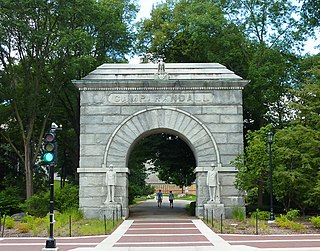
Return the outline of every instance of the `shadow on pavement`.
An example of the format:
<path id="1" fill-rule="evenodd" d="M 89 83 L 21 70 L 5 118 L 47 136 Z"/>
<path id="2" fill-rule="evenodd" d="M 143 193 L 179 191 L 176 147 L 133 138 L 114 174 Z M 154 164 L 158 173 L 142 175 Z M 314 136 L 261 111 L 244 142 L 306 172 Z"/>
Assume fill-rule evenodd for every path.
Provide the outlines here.
<path id="1" fill-rule="evenodd" d="M 162 207 L 158 208 L 156 199 L 152 199 L 145 201 L 141 202 L 138 204 L 130 207 L 130 211 L 129 218 L 130 220 L 141 219 L 162 219 L 193 218 L 197 218 L 194 216 L 190 216 L 185 207 L 192 201 L 180 200 L 174 200 L 173 208 L 169 208 L 169 202 L 168 197 L 164 197 L 163 200 Z"/>

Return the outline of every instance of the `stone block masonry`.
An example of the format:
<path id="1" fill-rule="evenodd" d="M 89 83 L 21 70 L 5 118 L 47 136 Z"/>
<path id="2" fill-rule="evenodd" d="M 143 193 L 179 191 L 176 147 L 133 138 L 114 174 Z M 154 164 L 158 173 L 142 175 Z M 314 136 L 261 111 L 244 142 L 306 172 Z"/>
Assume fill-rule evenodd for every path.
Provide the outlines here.
<path id="1" fill-rule="evenodd" d="M 102 65 L 81 80 L 75 80 L 74 83 L 80 92 L 80 166 L 78 170 L 80 182 L 80 208 L 86 217 L 93 218 L 102 218 L 102 212 L 121 211 L 121 217 L 128 217 L 129 213 L 128 200 L 128 161 L 131 149 L 142 138 L 152 134 L 164 132 L 177 135 L 187 143 L 194 154 L 197 164 L 195 168 L 196 176 L 196 190 L 197 196 L 196 213 L 199 218 L 203 216 L 204 206 L 210 198 L 206 181 L 207 173 L 212 165 L 216 166 L 219 173 L 222 210 L 227 210 L 224 215 L 228 216 L 231 208 L 236 206 L 243 207 L 243 198 L 233 185 L 236 169 L 229 163 L 243 150 L 243 143 L 242 130 L 243 126 L 242 103 L 242 90 L 248 82 L 219 64 L 205 64 L 165 64 L 165 73 L 157 72 L 158 66 L 154 64 L 141 64 L 137 65 L 123 64 L 106 64 Z M 113 204 L 104 204 L 107 194 L 107 190 L 105 176 L 107 169 L 111 164 L 116 171 L 115 200 Z"/>

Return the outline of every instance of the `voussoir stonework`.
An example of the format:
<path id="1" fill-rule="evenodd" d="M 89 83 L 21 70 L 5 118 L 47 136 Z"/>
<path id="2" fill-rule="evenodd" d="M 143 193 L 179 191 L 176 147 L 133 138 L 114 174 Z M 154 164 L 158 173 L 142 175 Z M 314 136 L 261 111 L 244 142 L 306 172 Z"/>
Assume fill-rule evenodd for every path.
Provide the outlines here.
<path id="1" fill-rule="evenodd" d="M 145 137 L 147 131 L 150 134 L 169 130 L 183 138 L 193 151 L 197 152 L 199 166 L 205 166 L 209 164 L 208 159 L 213 160 L 213 159 L 220 163 L 219 155 L 217 146 L 208 128 L 198 119 L 191 114 L 176 108 L 153 107 L 140 111 L 130 116 L 119 125 L 109 139 L 105 152 L 104 163 L 108 167 L 111 163 L 115 166 L 127 166 L 126 157 L 130 148 L 135 142 L 139 140 L 141 136 Z M 215 149 L 208 154 L 204 151 L 211 149 Z"/>

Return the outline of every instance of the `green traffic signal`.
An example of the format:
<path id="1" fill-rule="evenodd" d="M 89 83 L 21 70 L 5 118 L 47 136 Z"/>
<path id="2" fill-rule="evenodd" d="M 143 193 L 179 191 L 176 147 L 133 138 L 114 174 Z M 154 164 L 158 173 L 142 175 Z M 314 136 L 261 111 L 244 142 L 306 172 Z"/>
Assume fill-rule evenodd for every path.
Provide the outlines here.
<path id="1" fill-rule="evenodd" d="M 43 157 L 43 161 L 49 163 L 53 161 L 54 159 L 54 154 L 50 152 L 48 152 L 44 154 Z"/>
<path id="2" fill-rule="evenodd" d="M 55 133 L 51 132 L 47 132 L 49 133 L 46 133 L 43 140 L 42 151 L 43 151 L 42 155 L 42 159 L 44 163 L 49 164 L 54 163 L 56 160 L 56 151 L 57 149 L 55 139 Z"/>

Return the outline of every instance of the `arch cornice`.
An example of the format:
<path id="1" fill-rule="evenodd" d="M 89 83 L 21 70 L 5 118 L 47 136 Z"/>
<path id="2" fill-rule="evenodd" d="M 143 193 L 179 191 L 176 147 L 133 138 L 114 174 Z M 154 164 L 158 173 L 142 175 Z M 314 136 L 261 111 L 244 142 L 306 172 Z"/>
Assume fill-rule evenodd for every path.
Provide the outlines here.
<path id="1" fill-rule="evenodd" d="M 168 129 L 176 132 L 184 138 L 192 149 L 193 149 L 198 166 L 203 164 L 205 162 L 215 162 L 219 164 L 221 161 L 218 147 L 214 137 L 204 123 L 195 116 L 181 109 L 170 107 L 159 107 L 146 108 L 131 115 L 119 124 L 113 132 L 108 141 L 105 150 L 104 158 L 102 167 L 105 167 L 111 164 L 121 167 L 126 167 L 126 159 L 129 149 L 141 135 L 149 131 L 155 130 Z"/>

